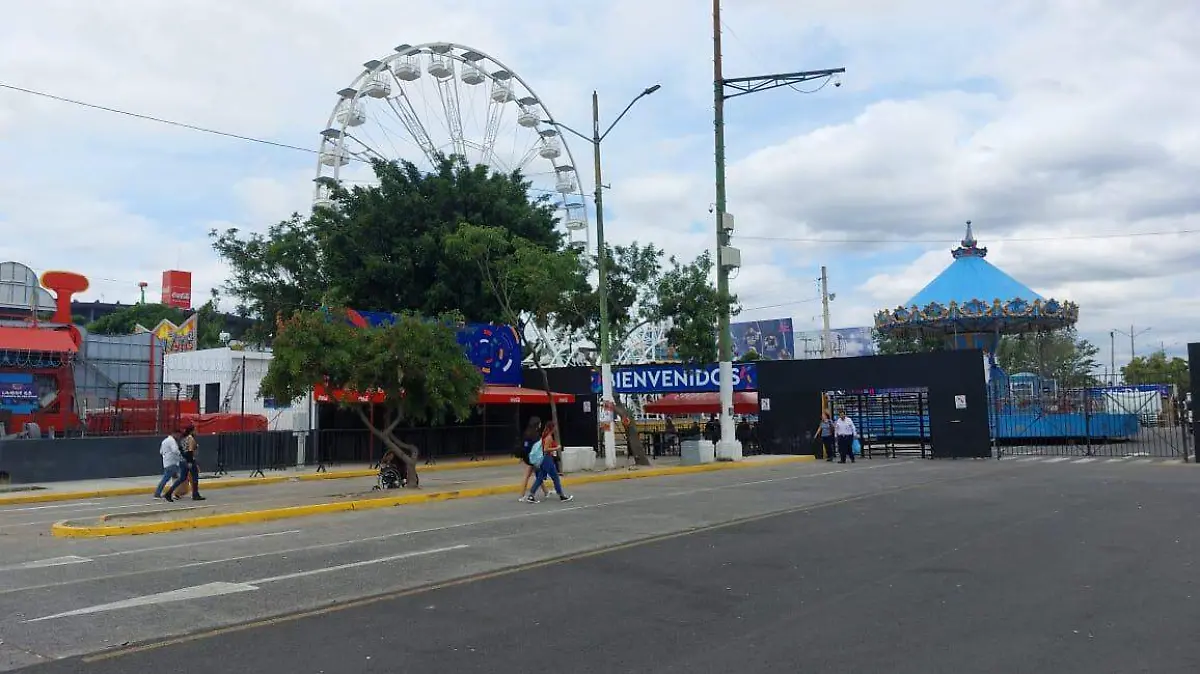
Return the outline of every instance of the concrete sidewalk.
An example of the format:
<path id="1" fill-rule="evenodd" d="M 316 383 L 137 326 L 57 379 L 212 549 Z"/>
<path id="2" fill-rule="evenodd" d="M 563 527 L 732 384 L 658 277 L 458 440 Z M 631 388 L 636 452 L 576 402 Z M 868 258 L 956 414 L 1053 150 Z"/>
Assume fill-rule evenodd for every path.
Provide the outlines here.
<path id="1" fill-rule="evenodd" d="M 363 480 L 344 493 L 282 493 L 274 498 L 257 500 L 249 510 L 247 504 L 206 502 L 202 505 L 163 503 L 162 507 L 135 513 L 109 514 L 97 517 L 60 521 L 51 528 L 54 536 L 80 538 L 137 535 L 230 526 L 344 512 L 368 510 L 449 500 L 504 495 L 519 497 L 519 466 L 513 462 L 511 467 L 449 472 L 426 471 L 433 474 L 421 478 L 422 489 L 374 490 Z M 651 478 L 797 463 L 814 460 L 812 456 L 756 456 L 737 462 L 724 462 L 693 466 L 680 466 L 677 459 L 660 460 L 655 466 L 570 474 L 564 477 L 566 490 L 582 485 L 623 480 Z"/>
<path id="2" fill-rule="evenodd" d="M 147 495 L 152 494 L 162 475 L 151 476 L 13 485 L 0 487 L 0 506 L 127 496 Z M 270 470 L 260 477 L 238 477 L 231 475 L 201 474 L 201 487 L 203 491 L 222 489 L 271 485 L 297 481 L 301 482 L 373 477 L 379 472 L 366 464 L 354 464 L 350 467 L 340 467 L 317 473 L 314 466 L 301 466 L 280 471 Z M 510 456 L 477 460 L 455 460 L 417 467 L 419 475 L 449 471 L 496 467 L 515 467 L 519 462 Z"/>

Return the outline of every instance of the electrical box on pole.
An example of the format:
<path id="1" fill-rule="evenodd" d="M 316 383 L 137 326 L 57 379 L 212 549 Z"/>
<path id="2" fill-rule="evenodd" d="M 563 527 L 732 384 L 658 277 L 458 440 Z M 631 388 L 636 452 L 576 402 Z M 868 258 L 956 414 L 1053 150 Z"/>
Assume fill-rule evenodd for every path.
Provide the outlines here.
<path id="1" fill-rule="evenodd" d="M 720 266 L 725 269 L 733 269 L 740 268 L 741 264 L 741 253 L 739 248 L 728 246 L 721 246 L 719 250 Z"/>

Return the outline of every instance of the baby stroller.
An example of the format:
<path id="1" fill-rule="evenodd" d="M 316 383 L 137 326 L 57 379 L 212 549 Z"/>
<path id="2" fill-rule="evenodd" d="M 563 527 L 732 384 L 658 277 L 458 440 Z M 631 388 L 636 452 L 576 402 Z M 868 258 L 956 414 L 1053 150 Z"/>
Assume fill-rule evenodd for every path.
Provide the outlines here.
<path id="1" fill-rule="evenodd" d="M 408 472 L 407 465 L 390 449 L 381 460 L 377 480 L 377 484 L 372 490 L 386 490 L 402 488 L 408 484 Z"/>

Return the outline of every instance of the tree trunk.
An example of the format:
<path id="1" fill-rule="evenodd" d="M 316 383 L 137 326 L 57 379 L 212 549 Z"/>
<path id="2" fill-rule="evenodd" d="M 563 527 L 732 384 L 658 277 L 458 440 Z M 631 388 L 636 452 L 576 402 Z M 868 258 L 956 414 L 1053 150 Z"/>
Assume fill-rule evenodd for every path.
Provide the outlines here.
<path id="1" fill-rule="evenodd" d="M 635 464 L 639 466 L 648 466 L 652 465 L 641 442 L 636 421 L 631 411 L 621 400 L 619 396 L 614 396 L 614 406 L 616 411 L 621 417 L 622 423 L 625 429 L 628 450 L 635 460 Z"/>
<path id="2" fill-rule="evenodd" d="M 361 406 L 355 406 L 355 411 L 366 427 L 394 454 L 404 462 L 408 472 L 408 488 L 419 488 L 420 480 L 417 467 L 417 460 L 419 456 L 419 447 L 402 441 L 394 435 L 394 430 L 402 420 L 402 416 L 396 415 L 396 419 L 391 419 L 392 414 L 389 409 L 385 416 L 386 427 L 376 427 Z"/>
<path id="3" fill-rule="evenodd" d="M 556 445 L 561 448 L 562 446 L 557 407 L 553 393 L 551 390 L 547 372 L 538 359 L 535 353 L 534 364 L 540 375 L 544 390 L 547 394 L 551 411 L 551 417 L 553 424 L 553 434 Z"/>

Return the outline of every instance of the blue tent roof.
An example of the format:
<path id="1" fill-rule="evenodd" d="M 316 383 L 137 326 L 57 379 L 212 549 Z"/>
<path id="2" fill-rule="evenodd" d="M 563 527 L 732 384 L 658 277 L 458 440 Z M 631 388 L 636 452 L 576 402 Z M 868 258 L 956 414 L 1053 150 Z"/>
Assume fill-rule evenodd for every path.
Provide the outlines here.
<path id="1" fill-rule="evenodd" d="M 985 260 L 987 249 L 978 247 L 969 223 L 961 247 L 951 252 L 955 261 L 904 305 L 924 307 L 932 303 L 948 305 L 953 301 L 959 303 L 974 299 L 990 302 L 997 299 L 1004 301 L 1020 298 L 1030 302 L 1044 298 L 1006 273 Z"/>

